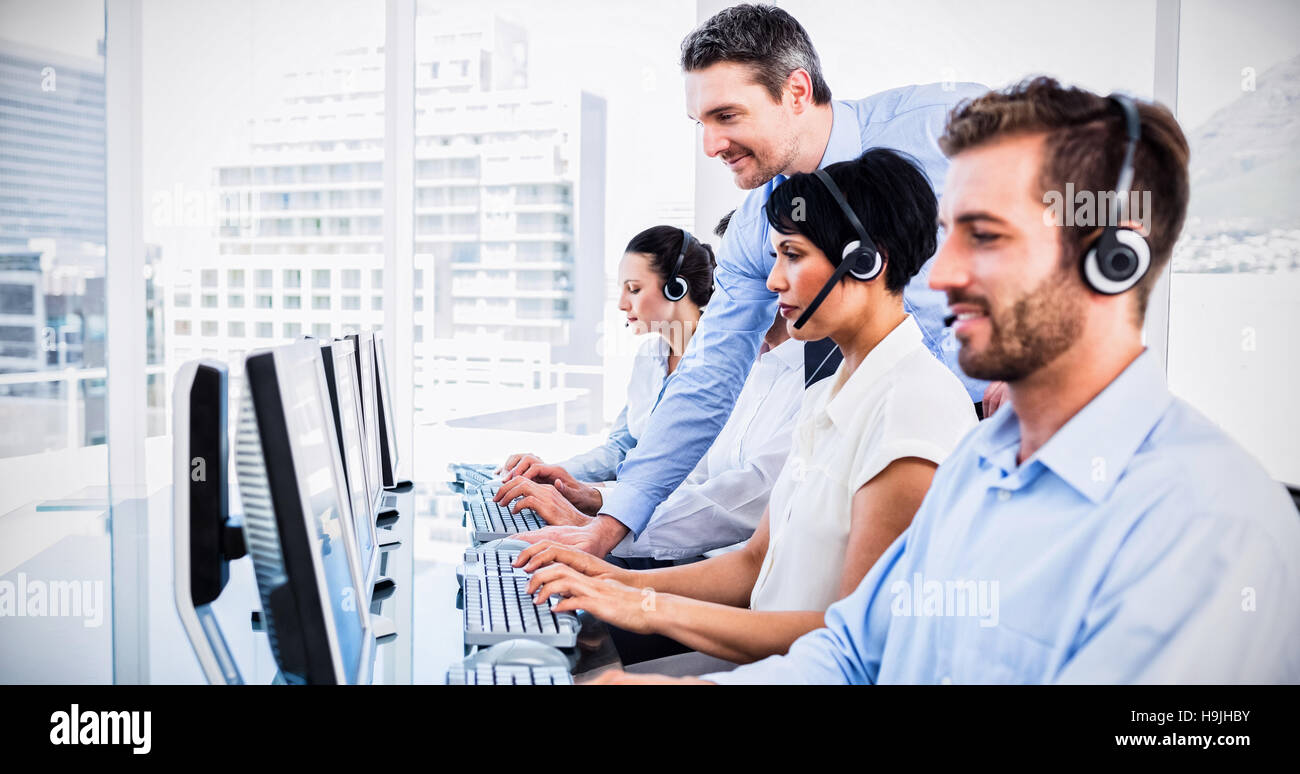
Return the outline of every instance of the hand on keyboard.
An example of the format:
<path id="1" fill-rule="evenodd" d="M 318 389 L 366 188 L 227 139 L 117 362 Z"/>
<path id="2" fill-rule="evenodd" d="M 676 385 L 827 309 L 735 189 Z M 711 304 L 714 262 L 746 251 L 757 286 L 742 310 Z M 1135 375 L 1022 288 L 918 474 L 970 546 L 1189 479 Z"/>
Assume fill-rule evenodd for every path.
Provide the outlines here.
<path id="1" fill-rule="evenodd" d="M 569 482 L 562 478 L 556 478 L 553 484 L 557 490 L 561 494 L 581 512 L 592 517 L 596 516 L 603 505 L 603 496 L 599 488 L 575 481 Z"/>
<path id="2" fill-rule="evenodd" d="M 503 481 L 508 482 L 516 478 L 522 478 L 536 481 L 543 484 L 553 484 L 558 480 L 563 480 L 568 483 L 577 485 L 577 480 L 563 467 L 556 465 L 549 465 L 533 455 L 523 455 L 516 464 L 505 468 L 505 472 L 502 476 Z"/>
<path id="3" fill-rule="evenodd" d="M 530 543 L 550 541 L 565 545 L 588 554 L 603 556 L 609 552 L 604 546 L 608 541 L 598 530 L 588 527 L 550 526 L 528 532 L 521 532 L 510 537 Z M 616 540 L 609 545 L 617 544 Z"/>
<path id="4" fill-rule="evenodd" d="M 595 556 L 564 544 L 549 540 L 545 540 L 531 545 L 520 551 L 514 565 L 529 573 L 553 563 L 561 563 L 583 574 L 598 578 L 610 578 L 627 585 L 636 586 L 637 571 L 624 569 Z"/>
<path id="5" fill-rule="evenodd" d="M 556 612 L 584 610 L 604 621 L 633 633 L 655 633 L 660 620 L 666 619 L 666 615 L 660 615 L 660 605 L 668 600 L 668 595 L 656 595 L 653 587 L 638 588 L 621 583 L 611 578 L 593 578 L 563 564 L 555 563 L 535 572 L 529 580 L 527 588 L 537 601 L 544 602 L 556 594 L 562 598 L 549 606 Z"/>
<path id="6" fill-rule="evenodd" d="M 543 521 L 550 525 L 569 526 L 585 526 L 594 519 L 582 513 L 553 486 L 538 483 L 525 478 L 515 478 L 501 485 L 493 499 L 498 504 L 511 503 L 510 510 L 516 513 L 525 508 L 533 509 Z"/>
<path id="7" fill-rule="evenodd" d="M 530 453 L 511 454 L 505 462 L 496 472 L 499 475 L 504 479 L 508 479 L 524 469 L 535 463 L 542 464 L 542 459 Z"/>

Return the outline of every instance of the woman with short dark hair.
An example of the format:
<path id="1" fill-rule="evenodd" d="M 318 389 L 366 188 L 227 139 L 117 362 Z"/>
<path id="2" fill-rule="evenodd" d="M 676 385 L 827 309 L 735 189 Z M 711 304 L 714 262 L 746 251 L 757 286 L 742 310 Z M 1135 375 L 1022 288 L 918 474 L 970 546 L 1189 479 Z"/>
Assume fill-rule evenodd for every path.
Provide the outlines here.
<path id="1" fill-rule="evenodd" d="M 741 549 L 689 565 L 631 572 L 559 543 L 539 543 L 520 553 L 520 564 L 534 573 L 528 589 L 540 599 L 563 595 L 555 610 L 583 609 L 624 631 L 667 636 L 686 649 L 731 662 L 745 662 L 785 652 L 799 636 L 822 626 L 825 609 L 854 590 L 877 558 L 907 528 L 928 490 L 936 468 L 977 420 L 963 384 L 924 346 L 921 329 L 906 308 L 902 290 L 935 250 L 936 198 L 916 163 L 891 149 L 872 149 L 859 158 L 807 174 L 794 174 L 772 192 L 766 207 L 775 262 L 767 280 L 793 337 L 807 341 L 830 337 L 844 355 L 837 373 L 806 390 L 789 457 L 772 490 L 767 511 L 752 538 Z"/>

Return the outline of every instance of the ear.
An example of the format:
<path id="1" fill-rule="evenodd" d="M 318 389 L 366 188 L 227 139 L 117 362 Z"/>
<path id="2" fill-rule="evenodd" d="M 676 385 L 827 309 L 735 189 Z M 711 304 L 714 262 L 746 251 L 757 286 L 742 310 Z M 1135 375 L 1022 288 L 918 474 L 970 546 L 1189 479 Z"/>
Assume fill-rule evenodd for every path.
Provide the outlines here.
<path id="1" fill-rule="evenodd" d="M 1146 225 L 1140 221 L 1132 220 L 1125 220 L 1119 224 L 1119 227 L 1136 232 L 1146 239 L 1151 238 Z"/>
<path id="2" fill-rule="evenodd" d="M 786 91 L 791 97 L 793 110 L 796 114 L 800 114 L 813 106 L 813 89 L 809 73 L 804 68 L 798 68 L 789 75 L 786 84 Z"/>

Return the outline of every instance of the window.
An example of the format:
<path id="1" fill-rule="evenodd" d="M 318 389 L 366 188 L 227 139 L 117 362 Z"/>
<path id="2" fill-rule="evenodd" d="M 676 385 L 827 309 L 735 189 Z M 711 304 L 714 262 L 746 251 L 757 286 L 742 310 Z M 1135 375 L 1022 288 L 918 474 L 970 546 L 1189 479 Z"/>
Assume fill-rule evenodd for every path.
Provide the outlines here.
<path id="1" fill-rule="evenodd" d="M 346 295 L 342 297 L 342 310 L 352 311 L 359 310 L 361 307 L 360 296 L 352 295 Z"/>
<path id="2" fill-rule="evenodd" d="M 311 0 L 310 9 L 237 0 L 217 11 L 200 0 L 127 4 L 80 0 L 26 12 L 0 11 L 0 165 L 0 253 L 0 326 L 53 328 L 51 341 L 31 340 L 37 350 L 30 367 L 0 353 L 0 427 L 15 427 L 13 409 L 22 409 L 23 438 L 0 431 L 0 512 L 66 497 L 106 497 L 109 469 L 116 484 L 135 477 L 151 491 L 172 479 L 171 443 L 143 443 L 144 437 L 170 434 L 176 373 L 187 358 L 211 356 L 229 365 L 232 430 L 242 392 L 240 353 L 300 331 L 312 321 L 301 311 L 315 270 L 381 267 L 381 239 L 341 238 L 304 231 L 304 219 L 324 216 L 330 189 L 356 187 L 329 183 L 333 164 L 373 178 L 370 188 L 383 188 L 384 41 L 386 6 L 381 0 Z M 68 641 L 66 652 L 105 651 L 107 676 L 72 673 L 74 682 L 131 681 L 130 654 L 109 609 L 91 647 Z M 113 515 L 100 521 L 113 532 L 77 541 L 89 556 L 85 572 L 114 568 L 114 557 L 93 555 L 134 534 L 115 530 L 130 523 Z M 136 261 L 143 263 L 143 304 L 127 312 L 104 295 Z M 128 254 L 105 229 L 109 199 L 139 219 L 114 233 L 140 233 L 140 254 Z M 137 99 L 144 125 L 128 121 L 105 128 L 116 94 Z M 9 254 L 14 247 L 35 253 L 47 269 L 10 277 Z M 13 567 L 73 567 L 61 557 L 32 557 L 6 542 Z M 105 584 L 105 605 L 147 592 L 124 585 L 132 577 L 113 572 Z M 304 92 L 330 100 L 346 94 L 346 106 L 316 105 L 310 121 L 294 122 Z M 40 476 L 16 476 L 6 459 L 64 449 L 69 459 L 26 460 L 21 467 Z M 11 281 L 39 289 L 30 313 L 7 286 Z M 162 682 L 190 679 L 186 674 L 160 670 L 147 675 Z M 133 22 L 104 31 L 104 19 L 121 20 L 130 5 Z M 124 167 L 144 181 L 143 188 L 127 189 Z M 298 296 L 297 308 L 282 310 L 275 296 Z M 6 656 L 39 650 L 20 639 Z M 121 65 L 129 55 L 145 61 L 143 72 Z M 109 425 L 119 429 L 111 450 L 105 443 Z M 7 332 L 0 330 L 0 350 L 10 349 Z M 22 660 L 5 666 L 27 676 Z M 359 214 L 344 211 L 356 231 Z M 105 368 L 118 386 L 110 391 Z"/>
<path id="3" fill-rule="evenodd" d="M 371 311 L 383 311 L 383 298 L 379 295 L 373 295 L 371 298 Z"/>
<path id="4" fill-rule="evenodd" d="M 361 272 L 357 269 L 345 269 L 341 271 L 341 280 L 342 288 L 352 290 L 361 288 Z"/>
<path id="5" fill-rule="evenodd" d="M 285 309 L 292 310 L 296 310 L 301 308 L 301 296 L 297 295 L 285 295 L 283 298 L 283 305 Z"/>
<path id="6" fill-rule="evenodd" d="M 1300 404 L 1295 400 L 1300 367 L 1300 211 L 1294 206 L 1300 187 L 1294 163 L 1293 133 L 1300 82 L 1300 44 L 1292 33 L 1300 23 L 1300 6 L 1284 3 L 1266 8 L 1184 1 L 1181 5 L 1177 112 L 1190 146 L 1191 187 L 1187 221 L 1174 252 L 1169 290 L 1168 381 L 1171 391 L 1203 412 L 1252 454 L 1275 479 L 1300 486 L 1300 449 L 1293 429 L 1300 427 Z"/>
<path id="7" fill-rule="evenodd" d="M 312 287 L 315 289 L 330 289 L 330 271 L 327 269 L 318 269 L 312 271 Z"/>
<path id="8" fill-rule="evenodd" d="M 282 328 L 284 338 L 295 339 L 300 337 L 302 328 L 300 323 L 292 322 L 285 322 Z"/>
<path id="9" fill-rule="evenodd" d="M 383 287 L 383 269 L 373 269 L 371 272 L 371 289 L 381 290 Z"/>
<path id="10" fill-rule="evenodd" d="M 330 297 L 326 295 L 314 295 L 312 298 L 312 309 L 317 310 L 329 310 L 331 306 Z"/>
<path id="11" fill-rule="evenodd" d="M 329 338 L 331 335 L 330 323 L 314 323 L 312 326 L 312 336 L 319 338 Z"/>

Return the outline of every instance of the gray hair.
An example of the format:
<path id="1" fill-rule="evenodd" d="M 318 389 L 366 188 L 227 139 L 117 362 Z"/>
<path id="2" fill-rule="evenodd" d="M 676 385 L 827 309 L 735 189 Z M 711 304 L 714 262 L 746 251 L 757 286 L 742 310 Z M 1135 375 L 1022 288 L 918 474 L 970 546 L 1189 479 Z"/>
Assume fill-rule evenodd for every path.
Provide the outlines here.
<path id="1" fill-rule="evenodd" d="M 753 70 L 756 82 L 764 87 L 775 101 L 780 101 L 786 81 L 791 73 L 798 69 L 807 70 L 812 83 L 814 104 L 829 104 L 831 92 L 822 75 L 820 60 L 805 29 L 786 11 L 771 5 L 741 4 L 720 11 L 686 36 L 681 45 L 681 68 L 687 72 L 704 69 L 720 62 L 734 62 L 749 65 Z"/>

